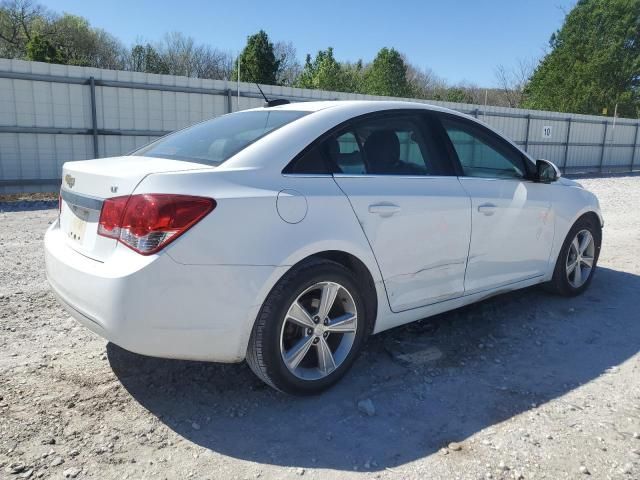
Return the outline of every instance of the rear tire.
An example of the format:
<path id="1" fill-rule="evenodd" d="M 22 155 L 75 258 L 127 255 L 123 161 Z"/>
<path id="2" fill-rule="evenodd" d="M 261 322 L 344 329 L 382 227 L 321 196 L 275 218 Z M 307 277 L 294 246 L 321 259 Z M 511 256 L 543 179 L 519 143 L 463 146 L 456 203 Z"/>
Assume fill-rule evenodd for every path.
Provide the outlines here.
<path id="1" fill-rule="evenodd" d="M 555 267 L 552 279 L 546 286 L 548 291 L 565 296 L 574 296 L 583 293 L 589 286 L 594 276 L 601 247 L 602 233 L 599 221 L 592 215 L 586 215 L 579 218 L 568 233 L 560 251 Z"/>
<path id="2" fill-rule="evenodd" d="M 326 259 L 314 259 L 296 266 L 279 281 L 268 295 L 257 317 L 249 342 L 246 359 L 253 372 L 268 385 L 286 393 L 300 395 L 310 395 L 318 393 L 332 386 L 347 372 L 361 350 L 369 333 L 368 314 L 362 294 L 363 289 L 355 275 L 341 264 Z"/>

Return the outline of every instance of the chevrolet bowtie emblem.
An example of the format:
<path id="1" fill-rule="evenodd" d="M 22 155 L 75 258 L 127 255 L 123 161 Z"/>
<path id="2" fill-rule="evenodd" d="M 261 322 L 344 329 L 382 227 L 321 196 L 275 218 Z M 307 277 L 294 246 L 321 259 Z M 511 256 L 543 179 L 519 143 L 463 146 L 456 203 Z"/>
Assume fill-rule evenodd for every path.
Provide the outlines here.
<path id="1" fill-rule="evenodd" d="M 75 177 L 69 174 L 67 174 L 64 179 L 69 188 L 73 188 L 73 187 L 75 184 Z"/>

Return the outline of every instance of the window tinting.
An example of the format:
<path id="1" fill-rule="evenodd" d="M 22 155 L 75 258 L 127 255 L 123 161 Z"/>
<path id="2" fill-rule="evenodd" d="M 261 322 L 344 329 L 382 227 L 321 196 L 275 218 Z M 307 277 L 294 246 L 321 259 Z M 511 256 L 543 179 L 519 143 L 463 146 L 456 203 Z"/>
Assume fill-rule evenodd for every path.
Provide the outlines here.
<path id="1" fill-rule="evenodd" d="M 308 112 L 281 110 L 266 110 L 243 112 L 221 116 L 211 120 L 197 124 L 162 138 L 132 153 L 132 155 L 182 160 L 214 165 L 218 165 L 267 134 L 307 114 Z"/>
<path id="2" fill-rule="evenodd" d="M 464 176 L 490 178 L 523 178 L 525 174 L 525 167 L 521 156 L 506 147 L 499 144 L 489 138 L 489 134 L 474 126 L 461 121 L 443 119 L 442 123 L 452 143 L 462 167 Z"/>
<path id="3" fill-rule="evenodd" d="M 301 155 L 296 158 L 283 172 L 287 174 L 291 173 L 298 174 L 327 174 L 331 173 L 328 168 L 326 160 L 319 147 L 315 145 L 308 149 Z"/>
<path id="4" fill-rule="evenodd" d="M 424 125 L 422 115 L 401 113 L 397 115 L 386 115 L 354 122 L 353 126 L 348 126 L 325 138 L 304 152 L 285 169 L 283 173 L 325 173 L 321 165 L 319 156 L 323 158 L 330 173 L 340 173 L 354 175 L 374 174 L 379 175 L 448 175 L 455 174 L 443 142 L 437 140 L 433 130 L 441 130 L 432 128 L 432 124 L 437 124 L 437 120 L 424 118 Z"/>
<path id="5" fill-rule="evenodd" d="M 328 139 L 324 142 L 326 151 L 334 170 L 338 173 L 357 174 L 364 174 L 366 170 L 359 144 L 353 132 L 348 131 Z"/>

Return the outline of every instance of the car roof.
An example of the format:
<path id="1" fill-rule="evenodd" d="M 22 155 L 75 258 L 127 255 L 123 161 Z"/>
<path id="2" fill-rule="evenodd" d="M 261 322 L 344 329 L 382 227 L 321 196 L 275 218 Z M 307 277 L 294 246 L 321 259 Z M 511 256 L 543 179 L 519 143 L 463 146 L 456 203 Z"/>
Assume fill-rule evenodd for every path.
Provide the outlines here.
<path id="1" fill-rule="evenodd" d="M 446 108 L 430 104 L 418 102 L 383 100 L 336 100 L 334 101 L 319 101 L 297 102 L 271 107 L 261 107 L 250 109 L 254 111 L 267 110 L 274 111 L 278 110 L 314 112 L 330 108 L 335 109 L 346 110 L 361 111 L 368 108 L 372 111 L 378 110 L 401 109 L 420 109 L 450 113 L 460 115 L 460 112 Z"/>
<path id="2" fill-rule="evenodd" d="M 339 100 L 335 101 L 315 101 L 291 103 L 272 107 L 261 107 L 237 112 L 232 115 L 240 115 L 244 112 L 253 111 L 271 112 L 276 111 L 297 111 L 311 113 L 272 132 L 245 149 L 223 164 L 222 168 L 254 167 L 262 163 L 264 158 L 292 158 L 313 141 L 317 136 L 338 124 L 360 115 L 393 110 L 416 110 L 440 112 L 466 118 L 471 121 L 482 125 L 507 142 L 522 153 L 531 162 L 536 162 L 515 143 L 491 126 L 469 115 L 450 109 L 426 103 L 390 100 Z M 275 153 L 263 153 L 252 159 L 252 152 L 279 141 L 284 145 L 290 146 L 295 143 L 296 147 L 291 152 L 279 151 Z M 277 169 L 274 162 L 265 163 Z M 291 142 L 294 138 L 301 143 Z M 278 173 L 285 166 L 279 166 Z"/>

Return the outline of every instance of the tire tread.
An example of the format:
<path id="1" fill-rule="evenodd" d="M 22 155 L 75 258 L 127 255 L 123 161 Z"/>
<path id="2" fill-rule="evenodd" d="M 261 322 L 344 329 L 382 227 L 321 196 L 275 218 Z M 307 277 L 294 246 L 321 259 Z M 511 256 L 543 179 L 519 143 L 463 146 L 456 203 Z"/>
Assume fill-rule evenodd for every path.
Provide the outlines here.
<path id="1" fill-rule="evenodd" d="M 552 279 L 543 286 L 548 292 L 568 297 L 578 295 L 586 290 L 592 280 L 595 273 L 601 247 L 602 233 L 599 222 L 594 222 L 593 216 L 589 214 L 585 214 L 576 221 L 567 234 L 557 258 Z M 590 277 L 582 286 L 576 289 L 571 286 L 566 278 L 564 261 L 570 244 L 576 234 L 583 229 L 591 231 L 596 245 L 594 263 Z"/>
<path id="2" fill-rule="evenodd" d="M 326 259 L 319 258 L 306 261 L 287 272 L 273 288 L 268 295 L 257 316 L 250 338 L 246 356 L 247 363 L 256 376 L 269 386 L 285 393 L 300 393 L 282 388 L 276 379 L 273 371 L 271 371 L 264 355 L 265 339 L 266 332 L 273 320 L 273 312 L 278 310 L 279 303 L 283 301 L 289 292 L 296 288 L 297 280 L 306 275 L 311 275 L 319 268 L 329 266 L 343 271 L 345 275 L 352 276 L 351 271 L 339 263 Z"/>

